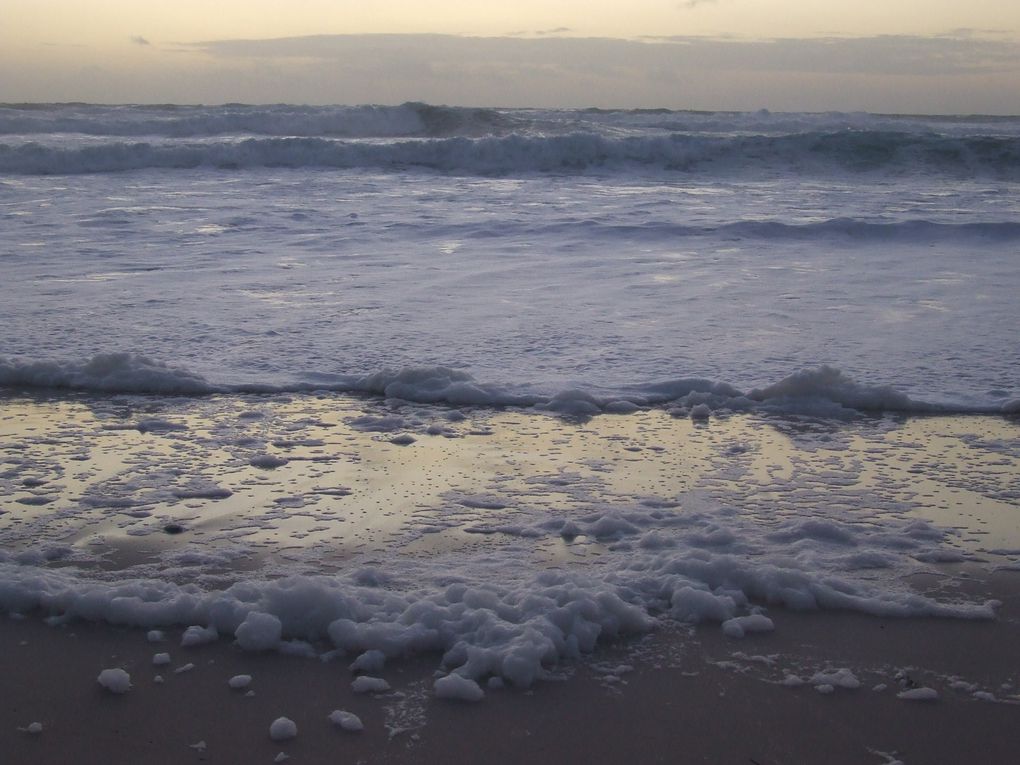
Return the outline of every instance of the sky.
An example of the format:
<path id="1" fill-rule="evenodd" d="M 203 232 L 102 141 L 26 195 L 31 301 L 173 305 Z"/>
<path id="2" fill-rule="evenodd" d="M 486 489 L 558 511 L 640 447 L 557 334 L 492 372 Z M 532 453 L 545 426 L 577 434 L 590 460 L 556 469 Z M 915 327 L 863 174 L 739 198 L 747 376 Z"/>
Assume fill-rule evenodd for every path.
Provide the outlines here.
<path id="1" fill-rule="evenodd" d="M 712 109 L 834 110 L 931 113 L 1020 114 L 1020 3 L 1015 0 L 651 0 L 516 0 L 512 3 L 477 0 L 243 0 L 4 0 L 0 29 L 0 102 L 86 101 L 108 103 L 398 103 L 410 100 L 476 106 L 654 107 Z"/>

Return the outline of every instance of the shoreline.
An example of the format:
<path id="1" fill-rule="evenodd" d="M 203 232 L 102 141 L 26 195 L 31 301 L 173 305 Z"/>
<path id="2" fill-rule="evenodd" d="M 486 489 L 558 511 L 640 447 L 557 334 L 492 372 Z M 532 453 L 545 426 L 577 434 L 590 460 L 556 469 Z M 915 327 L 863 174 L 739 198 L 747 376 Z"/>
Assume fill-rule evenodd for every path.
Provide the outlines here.
<path id="1" fill-rule="evenodd" d="M 776 608 L 777 631 L 732 641 L 713 626 L 662 629 L 640 638 L 600 645 L 591 656 L 555 667 L 551 677 L 527 690 L 489 688 L 479 704 L 435 699 L 430 691 L 435 657 L 424 655 L 395 662 L 380 673 L 394 688 L 380 695 L 352 693 L 348 657 L 327 662 L 305 657 L 242 651 L 225 639 L 197 647 L 179 647 L 179 630 L 168 630 L 166 642 L 149 643 L 143 631 L 77 621 L 53 628 L 32 617 L 0 621 L 0 653 L 7 692 L 0 702 L 0 741 L 7 763 L 271 762 L 283 751 L 295 764 L 343 761 L 374 763 L 564 762 L 755 762 L 763 765 L 824 760 L 829 763 L 1012 763 L 1016 752 L 1011 742 L 1020 716 L 1020 678 L 1017 661 L 1020 642 L 1020 574 L 1009 573 L 965 585 L 1003 600 L 996 621 L 979 623 L 942 619 L 890 619 L 838 612 L 804 614 Z M 120 697 L 103 690 L 95 679 L 101 669 L 117 666 L 130 671 L 133 688 Z M 847 669 L 861 687 L 818 691 L 810 677 Z M 366 725 L 361 733 L 343 732 L 325 719 L 334 708 L 355 712 Z M 280 715 L 295 720 L 299 733 L 291 742 L 273 742 L 268 725 Z M 909 686 L 934 688 L 939 698 L 933 702 L 905 701 L 896 695 Z M 239 673 L 252 675 L 252 697 L 227 687 L 228 678 Z M 167 667 L 152 666 L 152 654 L 167 651 L 173 660 Z M 44 730 L 36 736 L 16 729 L 41 721 Z M 998 702 L 983 700 L 974 693 L 994 694 Z M 806 682 L 792 686 L 791 674 Z"/>

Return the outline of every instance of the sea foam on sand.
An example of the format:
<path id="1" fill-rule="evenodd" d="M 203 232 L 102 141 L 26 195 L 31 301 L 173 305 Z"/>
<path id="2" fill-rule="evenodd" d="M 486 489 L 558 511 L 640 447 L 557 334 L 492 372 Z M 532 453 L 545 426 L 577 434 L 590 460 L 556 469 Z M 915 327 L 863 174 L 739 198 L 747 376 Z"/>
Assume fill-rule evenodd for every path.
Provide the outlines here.
<path id="1" fill-rule="evenodd" d="M 0 550 L 0 607 L 15 614 L 40 609 L 56 622 L 77 618 L 145 628 L 155 640 L 165 628 L 184 627 L 180 644 L 186 648 L 228 638 L 245 650 L 349 655 L 351 670 L 376 675 L 394 659 L 431 653 L 446 676 L 435 684 L 436 696 L 469 698 L 493 677 L 527 688 L 560 662 L 592 652 L 600 642 L 673 623 L 714 625 L 733 640 L 783 628 L 783 611 L 845 610 L 885 617 L 995 618 L 997 603 L 921 594 L 904 583 L 906 577 L 940 563 L 974 558 L 954 531 L 918 516 L 908 490 L 928 461 L 924 448 L 896 446 L 897 423 L 831 425 L 799 436 L 806 445 L 772 466 L 764 443 L 775 435 L 747 417 L 717 416 L 707 425 L 659 411 L 577 425 L 516 413 L 486 413 L 469 420 L 447 419 L 441 434 L 427 435 L 439 412 L 403 402 L 384 415 L 422 435 L 415 443 L 399 448 L 364 423 L 383 421 L 380 410 L 336 397 L 254 398 L 260 417 L 236 399 L 187 400 L 175 419 L 188 426 L 165 431 L 101 430 L 108 448 L 134 455 L 121 480 L 86 487 L 69 514 L 59 493 L 26 525 L 4 530 L 16 554 Z M 141 531 L 169 546 L 152 559 L 112 571 L 97 567 L 85 549 L 36 545 L 55 522 L 109 523 L 111 507 L 129 542 Z M 65 413 L 41 429 L 30 448 L 77 455 L 85 430 Z M 295 531 L 285 542 L 299 546 L 267 571 L 246 571 L 247 556 L 277 548 L 276 533 L 282 524 Z M 981 491 L 1009 496 L 997 473 L 970 472 L 968 458 L 955 457 L 962 470 L 953 485 L 987 481 Z M 960 441 L 979 459 L 990 449 L 1002 460 L 1013 460 L 1007 440 L 963 434 Z M 908 461 L 901 473 L 862 483 L 861 468 L 894 452 Z M 311 573 L 354 533 L 365 535 L 366 552 L 346 552 L 335 573 Z M 173 482 L 229 484 L 231 493 L 183 498 Z M 291 458 L 269 477 L 250 462 L 269 445 Z M 415 509 L 405 515 L 354 514 L 374 507 L 377 495 Z M 406 483 L 419 459 L 433 465 L 431 483 L 423 490 Z M 351 686 L 357 692 L 383 692 L 390 686 L 381 678 L 362 674 Z M 193 520 L 187 533 L 167 535 L 165 513 Z M 341 462 L 327 441 L 340 436 L 357 461 Z M 42 474 L 53 458 L 22 458 L 26 474 Z M 265 482 L 288 490 L 262 495 L 247 488 Z M 12 486 L 12 494 L 49 491 L 34 484 Z M 383 538 L 373 527 L 380 520 L 399 530 Z M 177 472 L 183 453 L 199 475 Z M 699 479 L 708 489 L 699 493 L 683 489 Z M 862 444 L 843 439 L 844 427 Z M 931 420 L 911 427 L 938 427 Z"/>
<path id="2" fill-rule="evenodd" d="M 269 730 L 270 738 L 274 741 L 283 741 L 295 738 L 298 732 L 296 724 L 288 718 L 284 717 L 279 717 L 271 723 Z"/>
<path id="3" fill-rule="evenodd" d="M 131 679 L 129 674 L 124 670 L 120 668 L 109 668 L 101 671 L 97 679 L 98 683 L 111 692 L 117 694 L 122 694 L 128 692 L 131 687 Z"/>

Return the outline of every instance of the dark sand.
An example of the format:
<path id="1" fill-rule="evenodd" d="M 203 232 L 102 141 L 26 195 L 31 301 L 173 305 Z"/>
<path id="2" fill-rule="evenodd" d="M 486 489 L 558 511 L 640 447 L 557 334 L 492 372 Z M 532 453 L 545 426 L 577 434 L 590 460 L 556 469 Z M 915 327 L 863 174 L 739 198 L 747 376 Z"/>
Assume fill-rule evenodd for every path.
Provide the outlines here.
<path id="1" fill-rule="evenodd" d="M 435 655 L 392 664 L 382 673 L 397 692 L 374 697 L 352 694 L 346 660 L 324 663 L 316 659 L 242 652 L 226 640 L 191 648 L 179 647 L 179 632 L 168 632 L 165 643 L 148 643 L 144 632 L 78 622 L 53 628 L 34 618 L 0 622 L 3 691 L 0 695 L 0 763 L 270 763 L 283 751 L 296 763 L 430 763 L 699 762 L 774 765 L 786 763 L 1012 763 L 1020 762 L 1020 704 L 1015 699 L 1020 690 L 1020 573 L 1004 572 L 982 581 L 963 581 L 970 595 L 997 595 L 1003 602 L 996 622 L 970 622 L 942 619 L 891 620 L 853 614 L 772 612 L 777 631 L 730 641 L 715 626 L 659 632 L 640 640 L 602 648 L 594 657 L 564 669 L 570 682 L 544 681 L 530 690 L 492 690 L 477 704 L 436 700 L 430 694 Z M 862 687 L 821 694 L 809 685 L 786 687 L 782 677 L 844 667 L 853 670 Z M 130 671 L 134 687 L 122 697 L 107 692 L 94 680 L 102 668 L 117 666 Z M 356 712 L 366 724 L 362 733 L 344 733 L 325 719 L 337 707 Z M 281 714 L 296 721 L 300 734 L 291 742 L 275 743 L 268 736 L 269 724 Z M 935 688 L 941 696 L 936 702 L 903 701 L 895 695 L 909 684 Z M 254 697 L 227 687 L 227 679 L 238 673 L 252 674 Z M 165 650 L 174 658 L 170 667 L 152 667 L 151 656 Z M 996 694 L 998 703 L 974 698 L 973 687 Z M 41 721 L 45 730 L 35 736 L 17 729 Z M 188 662 L 196 667 L 178 675 L 172 669 Z M 188 746 L 204 740 L 204 751 Z M 160 672 L 166 683 L 153 683 Z"/>

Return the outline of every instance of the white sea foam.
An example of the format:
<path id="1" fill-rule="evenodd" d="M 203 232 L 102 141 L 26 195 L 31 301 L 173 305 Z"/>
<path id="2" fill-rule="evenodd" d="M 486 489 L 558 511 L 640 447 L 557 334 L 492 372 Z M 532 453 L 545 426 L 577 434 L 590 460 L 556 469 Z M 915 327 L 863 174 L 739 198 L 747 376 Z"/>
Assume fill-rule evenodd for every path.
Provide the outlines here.
<path id="1" fill-rule="evenodd" d="M 156 580 L 103 581 L 68 571 L 0 563 L 0 608 L 18 612 L 33 610 L 144 628 L 191 623 L 182 642 L 187 645 L 219 634 L 234 635 L 241 647 L 259 650 L 276 646 L 281 632 L 309 640 L 327 640 L 339 651 L 359 656 L 355 669 L 379 669 L 383 659 L 436 651 L 446 668 L 475 683 L 495 674 L 519 686 L 530 686 L 558 661 L 592 651 L 599 640 L 648 631 L 662 620 L 718 624 L 732 638 L 776 628 L 773 618 L 761 612 L 764 604 L 800 610 L 839 609 L 889 617 L 995 618 L 995 603 L 942 602 L 899 588 L 887 580 L 871 581 L 845 559 L 846 548 L 895 552 L 897 564 L 941 547 L 946 534 L 921 520 L 854 524 L 789 522 L 772 533 L 720 507 L 716 513 L 685 513 L 647 508 L 593 513 L 574 522 L 574 535 L 610 545 L 597 569 L 554 570 L 532 573 L 521 569 L 515 556 L 458 557 L 456 561 L 389 559 L 385 574 L 367 567 L 339 576 L 292 576 L 280 579 L 242 581 L 220 591 Z M 537 543 L 565 532 L 564 521 L 555 514 L 520 524 L 504 524 L 490 531 Z M 436 683 L 436 694 L 460 698 L 477 695 L 459 679 Z M 356 692 L 380 692 L 389 687 L 380 679 L 361 675 L 351 686 Z M 653 530 L 661 537 L 658 545 L 641 544 Z"/>
<path id="2" fill-rule="evenodd" d="M 388 682 L 381 678 L 373 677 L 366 675 L 361 675 L 354 680 L 351 684 L 351 689 L 356 693 L 382 693 L 390 690 L 390 686 Z"/>
<path id="3" fill-rule="evenodd" d="M 939 695 L 936 690 L 928 687 L 920 687 L 918 688 L 912 688 L 901 692 L 897 694 L 897 698 L 910 701 L 931 702 L 939 700 Z"/>
<path id="4" fill-rule="evenodd" d="M 274 741 L 284 741 L 292 739 L 297 736 L 297 726 L 293 721 L 285 717 L 281 717 L 274 720 L 270 726 L 269 731 L 270 738 Z"/>
<path id="5" fill-rule="evenodd" d="M 692 418 L 703 419 L 716 408 L 729 411 L 765 410 L 780 413 L 841 417 L 858 412 L 945 413 L 1013 413 L 1017 402 L 1005 397 L 978 403 L 940 402 L 914 399 L 888 385 L 862 385 L 837 368 L 826 366 L 800 370 L 767 387 L 744 392 L 724 382 L 687 378 L 661 382 L 627 385 L 614 390 L 573 388 L 551 393 L 519 383 L 481 383 L 466 371 L 442 367 L 414 367 L 376 372 L 370 375 L 336 374 L 329 381 L 284 383 L 252 382 L 227 384 L 211 382 L 196 373 L 134 353 L 100 354 L 84 362 L 62 361 L 17 361 L 0 358 L 0 387 L 19 389 L 68 389 L 95 392 L 185 395 L 205 395 L 216 393 L 331 391 L 364 393 L 413 402 L 464 406 L 519 407 L 577 417 L 606 413 L 627 414 L 652 405 L 689 406 Z M 408 424 L 398 417 L 368 418 L 353 424 L 361 430 L 398 431 Z M 230 495 L 221 486 L 185 490 L 177 496 L 222 498 Z M 268 469 L 286 464 L 285 458 L 267 454 L 254 456 L 250 464 Z M 413 443 L 413 437 L 403 433 L 394 443 Z M 146 421 L 135 426 L 142 431 L 157 428 Z M 158 420 L 162 429 L 181 427 Z"/>
<path id="6" fill-rule="evenodd" d="M 231 689 L 238 690 L 246 689 L 251 685 L 252 679 L 252 675 L 242 674 L 233 676 L 228 681 L 228 685 Z"/>
<path id="7" fill-rule="evenodd" d="M 171 367 L 143 356 L 127 353 L 98 354 L 85 362 L 13 362 L 0 357 L 0 386 L 86 390 L 110 393 L 126 392 L 194 395 L 211 393 L 217 389 L 200 376 L 183 369 Z"/>
<path id="8" fill-rule="evenodd" d="M 359 717 L 353 713 L 343 710 L 335 710 L 328 715 L 328 720 L 335 725 L 348 732 L 358 732 L 364 729 L 363 723 Z"/>
<path id="9" fill-rule="evenodd" d="M 120 668 L 108 668 L 101 671 L 97 678 L 97 682 L 106 689 L 112 693 L 119 694 L 123 694 L 128 692 L 132 686 L 130 676 L 126 671 Z"/>
<path id="10" fill-rule="evenodd" d="M 282 634 L 282 626 L 280 620 L 273 615 L 257 612 L 251 612 L 237 628 L 234 634 L 239 646 L 246 650 L 267 650 L 275 647 L 279 644 Z"/>
<path id="11" fill-rule="evenodd" d="M 479 701 L 484 697 L 484 692 L 475 681 L 456 673 L 452 673 L 435 681 L 434 686 L 435 695 L 439 698 L 472 702 Z"/>

